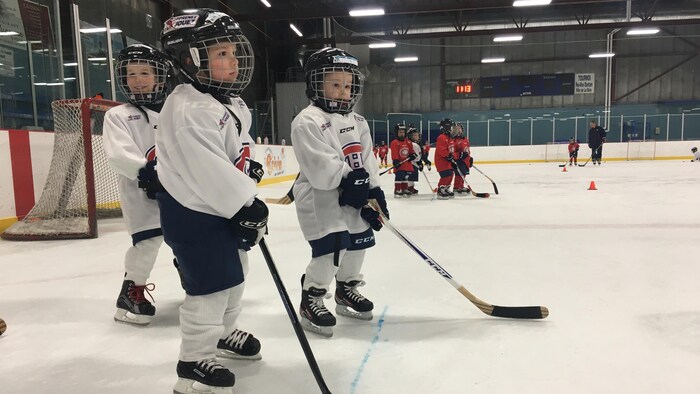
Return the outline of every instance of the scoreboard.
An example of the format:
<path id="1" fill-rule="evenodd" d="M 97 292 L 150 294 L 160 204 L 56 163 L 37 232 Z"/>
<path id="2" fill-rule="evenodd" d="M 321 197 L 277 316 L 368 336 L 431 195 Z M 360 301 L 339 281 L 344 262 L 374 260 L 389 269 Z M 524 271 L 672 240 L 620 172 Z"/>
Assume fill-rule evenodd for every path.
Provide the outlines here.
<path id="1" fill-rule="evenodd" d="M 573 95 L 575 86 L 575 73 L 565 74 L 552 74 L 509 76 L 478 78 L 455 80 L 447 80 L 444 89 L 444 99 L 477 98 L 493 98 L 539 96 L 568 95 Z"/>

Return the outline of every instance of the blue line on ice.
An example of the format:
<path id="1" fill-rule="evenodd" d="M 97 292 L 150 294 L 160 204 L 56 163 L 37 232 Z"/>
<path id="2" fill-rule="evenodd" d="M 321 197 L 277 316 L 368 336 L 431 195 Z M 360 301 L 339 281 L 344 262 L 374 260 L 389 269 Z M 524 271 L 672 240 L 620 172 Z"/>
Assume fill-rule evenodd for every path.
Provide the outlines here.
<path id="1" fill-rule="evenodd" d="M 383 327 L 384 322 L 384 318 L 388 307 L 385 306 L 377 323 L 376 332 L 372 340 L 369 348 L 365 354 L 353 380 L 351 384 L 351 389 L 350 393 L 354 394 L 356 390 L 359 381 L 362 373 L 367 362 L 379 339 L 381 331 Z"/>

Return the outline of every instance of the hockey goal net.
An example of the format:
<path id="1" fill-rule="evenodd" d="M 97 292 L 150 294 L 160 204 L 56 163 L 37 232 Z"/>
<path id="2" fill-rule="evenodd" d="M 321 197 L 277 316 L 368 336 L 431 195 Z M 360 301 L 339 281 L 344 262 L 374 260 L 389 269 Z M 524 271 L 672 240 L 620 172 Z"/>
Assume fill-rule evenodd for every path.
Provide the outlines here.
<path id="1" fill-rule="evenodd" d="M 557 141 L 555 142 L 547 142 L 545 145 L 545 162 L 559 162 L 568 161 L 569 156 L 568 147 L 568 141 Z"/>
<path id="2" fill-rule="evenodd" d="M 102 134 L 105 112 L 121 103 L 98 99 L 68 99 L 52 102 L 54 125 L 54 140 L 52 157 L 46 182 L 39 200 L 28 214 L 0 235 L 5 240 L 45 240 L 91 238 L 97 237 L 97 219 L 105 217 L 117 217 L 121 215 L 117 182 L 117 176 L 108 165 L 103 146 Z"/>
<path id="3" fill-rule="evenodd" d="M 656 140 L 631 140 L 627 142 L 627 161 L 638 160 L 655 160 L 656 150 Z"/>

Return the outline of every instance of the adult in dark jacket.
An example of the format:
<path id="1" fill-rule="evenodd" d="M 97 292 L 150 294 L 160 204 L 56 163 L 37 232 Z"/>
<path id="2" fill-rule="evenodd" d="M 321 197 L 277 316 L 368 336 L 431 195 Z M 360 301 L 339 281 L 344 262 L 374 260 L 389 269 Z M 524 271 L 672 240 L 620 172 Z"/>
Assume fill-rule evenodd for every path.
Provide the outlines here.
<path id="1" fill-rule="evenodd" d="M 588 147 L 592 149 L 591 158 L 593 165 L 597 164 L 600 165 L 602 156 L 602 149 L 603 145 L 606 141 L 606 137 L 607 133 L 603 128 L 598 125 L 596 121 L 590 121 L 590 128 L 588 134 Z"/>

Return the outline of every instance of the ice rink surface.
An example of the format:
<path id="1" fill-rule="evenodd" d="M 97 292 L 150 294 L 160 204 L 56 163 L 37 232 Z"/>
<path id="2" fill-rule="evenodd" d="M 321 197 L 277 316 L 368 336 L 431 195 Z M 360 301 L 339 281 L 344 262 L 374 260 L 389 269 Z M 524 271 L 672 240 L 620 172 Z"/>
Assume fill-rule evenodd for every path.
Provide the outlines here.
<path id="1" fill-rule="evenodd" d="M 482 313 L 386 229 L 377 234 L 377 246 L 368 252 L 364 272 L 367 285 L 360 290 L 375 303 L 375 319 L 369 323 L 340 317 L 331 340 L 306 333 L 332 393 L 415 393 L 698 393 L 700 389 L 700 213 L 700 163 L 661 161 L 653 162 L 614 162 L 571 168 L 564 174 L 556 163 L 540 164 L 484 165 L 479 168 L 496 181 L 501 194 L 487 199 L 465 197 L 433 202 L 428 194 L 402 200 L 388 197 L 392 221 L 479 299 L 498 305 L 545 305 L 551 312 L 545 320 L 522 321 L 493 318 Z M 169 249 L 164 244 L 151 278 L 157 314 L 150 326 L 141 329 L 112 321 L 123 272 L 123 256 L 131 241 L 120 218 L 100 222 L 98 239 L 44 242 L 0 242 L 0 316 L 8 323 L 8 331 L 0 337 L 0 393 L 89 393 L 172 393 L 179 346 L 178 307 L 183 296 Z M 235 393 L 315 393 L 319 392 L 261 254 L 257 248 L 250 253 L 251 265 L 239 326 L 261 338 L 263 359 L 257 362 L 223 361 L 237 375 Z M 270 206 L 270 233 L 266 240 L 296 308 L 300 298 L 300 277 L 311 255 L 299 229 L 294 206 Z M 467 179 L 477 192 L 494 192 L 490 183 L 475 170 Z M 262 197 L 282 197 L 290 186 L 289 182 L 259 189 Z M 391 196 L 393 179 L 388 175 L 381 177 L 386 195 Z M 429 190 L 424 181 L 416 186 L 423 194 Z M 595 181 L 598 191 L 587 191 L 590 181 Z M 438 178 L 434 170 L 429 175 L 434 187 Z"/>

